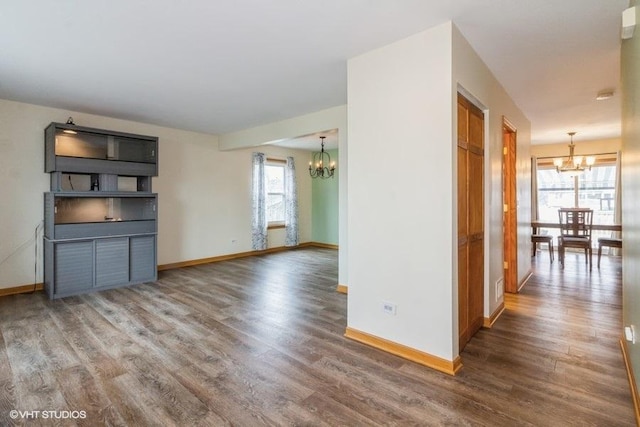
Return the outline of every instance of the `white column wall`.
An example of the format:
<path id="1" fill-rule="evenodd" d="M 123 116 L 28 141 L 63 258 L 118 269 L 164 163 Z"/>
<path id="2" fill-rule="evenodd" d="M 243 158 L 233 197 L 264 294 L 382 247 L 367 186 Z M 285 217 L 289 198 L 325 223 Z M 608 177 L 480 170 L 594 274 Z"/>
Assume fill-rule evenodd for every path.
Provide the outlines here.
<path id="1" fill-rule="evenodd" d="M 348 217 L 349 243 L 347 257 L 349 268 L 348 327 L 380 337 L 449 360 L 453 360 L 452 292 L 452 233 L 454 189 L 452 185 L 453 163 L 451 73 L 451 25 L 446 24 L 354 58 L 348 61 L 348 143 L 349 168 Z M 397 305 L 397 314 L 393 316 L 382 312 L 383 300 Z"/>
<path id="2" fill-rule="evenodd" d="M 530 270 L 529 245 L 530 223 L 530 123 L 497 80 L 452 23 L 448 22 L 424 32 L 352 59 L 348 63 L 349 172 L 348 215 L 349 243 L 347 258 L 349 273 L 348 327 L 452 361 L 458 354 L 457 270 L 456 178 L 457 94 L 459 89 L 485 111 L 485 317 L 489 317 L 503 303 L 503 297 L 493 284 L 502 277 L 503 242 L 502 222 L 502 120 L 505 116 L 518 130 L 517 174 L 519 279 L 524 279 Z M 382 302 L 397 304 L 397 314 L 393 317 L 382 312 Z"/>

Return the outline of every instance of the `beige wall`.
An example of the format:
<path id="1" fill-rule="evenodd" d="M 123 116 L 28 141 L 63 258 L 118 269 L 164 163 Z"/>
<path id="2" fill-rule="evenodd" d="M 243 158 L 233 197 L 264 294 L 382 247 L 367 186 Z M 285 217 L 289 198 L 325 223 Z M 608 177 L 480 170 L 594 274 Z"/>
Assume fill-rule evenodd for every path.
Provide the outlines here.
<path id="1" fill-rule="evenodd" d="M 34 238 L 34 229 L 43 221 L 43 193 L 49 189 L 49 176 L 44 171 L 44 129 L 51 121 L 63 122 L 72 115 L 78 125 L 159 136 L 159 176 L 153 179 L 153 190 L 159 194 L 158 263 L 165 264 L 247 251 L 251 251 L 251 152 L 256 151 L 248 148 L 225 152 L 218 151 L 218 136 L 197 133 L 128 121 L 9 101 L 0 100 L 0 224 L 0 289 L 42 281 L 42 256 L 40 247 L 37 260 L 34 256 L 36 239 L 41 247 L 41 236 Z M 259 149 L 271 156 L 283 158 L 293 155 L 299 168 L 298 179 L 301 242 L 309 241 L 311 234 L 311 182 L 308 174 L 300 172 L 300 166 L 308 162 L 308 152 L 266 146 Z M 275 230 L 269 234 L 270 247 L 284 245 L 284 230 Z"/>
<path id="2" fill-rule="evenodd" d="M 622 73 L 622 163 L 621 173 L 622 177 L 622 217 L 624 246 L 623 267 L 623 324 L 627 326 L 632 325 L 636 328 L 636 343 L 627 342 L 632 366 L 636 382 L 640 380 L 640 322 L 640 287 L 637 282 L 640 274 L 640 120 L 640 34 L 637 27 L 634 37 L 628 40 L 623 40 L 622 45 L 621 67 Z M 634 0 L 631 4 L 636 6 L 636 21 L 640 23 L 640 6 L 638 1 Z"/>

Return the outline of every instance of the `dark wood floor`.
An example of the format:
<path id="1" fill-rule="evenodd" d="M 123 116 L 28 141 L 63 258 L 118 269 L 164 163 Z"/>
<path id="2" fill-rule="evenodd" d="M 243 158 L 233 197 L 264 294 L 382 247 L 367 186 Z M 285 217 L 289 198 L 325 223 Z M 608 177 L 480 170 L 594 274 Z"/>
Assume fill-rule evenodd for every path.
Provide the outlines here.
<path id="1" fill-rule="evenodd" d="M 51 302 L 41 293 L 0 298 L 0 425 L 159 425 L 163 426 L 272 425 L 485 425 L 489 426 L 634 425 L 633 411 L 619 346 L 621 289 L 619 259 L 604 259 L 602 269 L 587 273 L 581 258 L 568 254 L 564 273 L 556 262 L 550 267 L 546 252 L 535 258 L 535 273 L 520 295 L 507 297 L 506 311 L 491 330 L 481 330 L 462 353 L 464 368 L 455 378 L 345 339 L 346 296 L 335 292 L 337 277 L 337 252 L 332 250 L 307 249 L 161 272 L 159 282 Z M 26 411 L 86 411 L 86 420 L 11 420 L 10 410 Z"/>

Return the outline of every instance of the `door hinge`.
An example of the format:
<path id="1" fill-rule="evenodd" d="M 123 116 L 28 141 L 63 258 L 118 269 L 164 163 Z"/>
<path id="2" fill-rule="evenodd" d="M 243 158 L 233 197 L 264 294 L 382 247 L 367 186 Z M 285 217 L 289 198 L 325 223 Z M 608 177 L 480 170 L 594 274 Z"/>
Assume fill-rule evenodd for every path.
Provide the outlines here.
<path id="1" fill-rule="evenodd" d="M 503 263 L 503 269 L 506 269 L 504 270 L 508 269 L 508 263 L 509 262 L 505 261 Z"/>
<path id="2" fill-rule="evenodd" d="M 504 204 L 503 207 L 503 211 L 504 213 L 508 212 L 508 204 Z"/>
<path id="3" fill-rule="evenodd" d="M 505 145 L 505 147 L 503 147 L 503 155 L 507 155 L 508 151 L 508 149 Z"/>

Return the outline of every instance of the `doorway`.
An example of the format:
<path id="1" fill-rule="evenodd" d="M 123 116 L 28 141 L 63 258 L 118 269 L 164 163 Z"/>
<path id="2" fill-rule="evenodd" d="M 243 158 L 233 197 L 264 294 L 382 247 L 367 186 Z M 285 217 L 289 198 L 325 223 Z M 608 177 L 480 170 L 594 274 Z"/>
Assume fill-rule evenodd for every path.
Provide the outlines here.
<path id="1" fill-rule="evenodd" d="M 503 117 L 503 198 L 503 260 L 504 288 L 506 292 L 513 293 L 517 293 L 518 288 L 517 277 L 517 206 L 516 181 L 516 163 L 517 133 L 515 128 L 507 119 Z"/>

